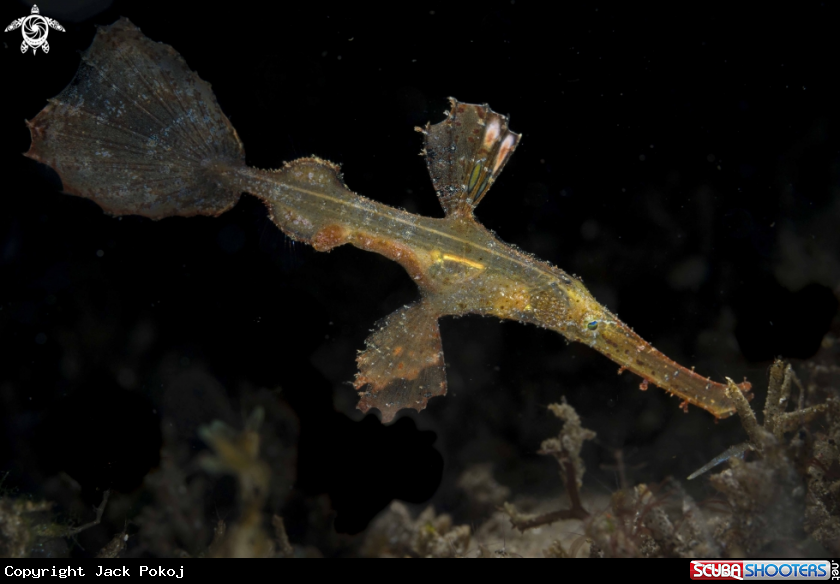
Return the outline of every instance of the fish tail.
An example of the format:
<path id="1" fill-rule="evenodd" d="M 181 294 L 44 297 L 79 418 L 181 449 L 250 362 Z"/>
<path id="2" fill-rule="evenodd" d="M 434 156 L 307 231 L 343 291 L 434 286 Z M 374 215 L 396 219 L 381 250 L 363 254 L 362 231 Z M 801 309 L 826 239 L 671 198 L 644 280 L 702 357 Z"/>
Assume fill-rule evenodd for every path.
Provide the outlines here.
<path id="1" fill-rule="evenodd" d="M 91 199 L 112 215 L 137 214 L 156 219 L 169 216 L 217 215 L 234 206 L 240 195 L 231 188 L 227 175 L 244 166 L 244 150 L 237 134 L 217 103 L 209 84 L 199 78 L 172 47 L 148 39 L 128 19 L 122 18 L 112 25 L 100 28 L 90 48 L 83 54 L 79 70 L 71 83 L 28 124 L 33 143 L 26 156 L 49 165 L 59 174 L 66 192 Z"/>

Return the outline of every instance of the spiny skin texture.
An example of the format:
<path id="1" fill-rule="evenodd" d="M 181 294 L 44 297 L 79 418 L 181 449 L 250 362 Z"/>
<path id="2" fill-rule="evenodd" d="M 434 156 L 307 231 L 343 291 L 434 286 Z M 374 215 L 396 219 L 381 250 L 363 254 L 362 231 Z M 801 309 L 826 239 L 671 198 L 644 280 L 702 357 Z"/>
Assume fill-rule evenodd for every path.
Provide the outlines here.
<path id="1" fill-rule="evenodd" d="M 642 390 L 651 382 L 721 418 L 735 411 L 723 384 L 713 382 L 666 358 L 596 301 L 578 279 L 503 242 L 476 221 L 472 212 L 491 187 L 521 138 L 508 129 L 507 118 L 483 106 L 454 101 L 445 121 L 418 130 L 425 135 L 424 155 L 436 191 L 447 216 L 441 219 L 419 216 L 372 201 L 348 190 L 336 165 L 314 157 L 296 160 L 273 172 L 246 167 L 239 137 L 217 104 L 208 84 L 198 78 L 171 47 L 151 41 L 126 19 L 101 28 L 70 85 L 29 123 L 33 142 L 27 156 L 52 166 L 61 176 L 66 192 L 93 199 L 112 215 L 137 214 L 156 219 L 171 216 L 218 215 L 233 206 L 242 192 L 250 192 L 264 201 L 275 224 L 287 235 L 325 252 L 345 243 L 383 255 L 401 264 L 421 289 L 421 299 L 386 318 L 358 357 L 359 372 L 355 382 L 361 411 L 378 408 L 387 423 L 401 408 L 423 409 L 430 398 L 447 392 L 438 321 L 444 315 L 483 314 L 535 324 L 595 348 L 626 369 L 643 377 Z M 744 381 L 739 389 L 748 391 L 751 385 Z"/>

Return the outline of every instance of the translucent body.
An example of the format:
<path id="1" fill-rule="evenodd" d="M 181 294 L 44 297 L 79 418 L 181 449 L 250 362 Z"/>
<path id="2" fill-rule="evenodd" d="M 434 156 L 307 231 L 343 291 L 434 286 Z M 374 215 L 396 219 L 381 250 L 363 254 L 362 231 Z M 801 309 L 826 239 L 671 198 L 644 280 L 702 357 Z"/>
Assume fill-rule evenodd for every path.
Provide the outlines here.
<path id="1" fill-rule="evenodd" d="M 424 127 L 426 163 L 446 217 L 442 219 L 419 216 L 359 196 L 346 187 L 336 165 L 316 158 L 298 159 L 273 172 L 246 167 L 241 141 L 208 88 L 171 47 L 150 41 L 126 19 L 100 30 L 72 83 L 29 124 L 34 142 L 27 155 L 54 167 L 68 192 L 93 199 L 112 214 L 138 214 L 156 218 L 178 215 L 217 215 L 233 206 L 243 191 L 263 199 L 276 225 L 287 235 L 325 252 L 345 243 L 384 255 L 402 265 L 421 289 L 421 300 L 387 317 L 359 355 L 356 383 L 362 411 L 377 407 L 387 422 L 403 407 L 423 409 L 429 398 L 446 393 L 446 381 L 438 324 L 440 316 L 474 313 L 536 324 L 597 349 L 624 368 L 643 377 L 642 389 L 650 382 L 722 418 L 735 411 L 721 384 L 713 382 L 666 358 L 598 303 L 578 279 L 505 243 L 476 221 L 472 211 L 489 190 L 520 140 L 508 127 L 506 118 L 481 105 L 455 102 L 445 121 Z"/>

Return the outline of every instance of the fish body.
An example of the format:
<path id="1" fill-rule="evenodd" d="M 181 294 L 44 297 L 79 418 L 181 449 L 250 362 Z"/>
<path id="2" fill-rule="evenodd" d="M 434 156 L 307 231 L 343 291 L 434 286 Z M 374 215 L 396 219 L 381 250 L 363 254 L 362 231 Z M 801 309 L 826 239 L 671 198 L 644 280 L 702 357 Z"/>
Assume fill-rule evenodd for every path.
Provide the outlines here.
<path id="1" fill-rule="evenodd" d="M 71 84 L 29 123 L 33 143 L 27 156 L 50 165 L 59 173 L 67 192 L 92 199 L 112 215 L 137 214 L 156 219 L 172 216 L 217 215 L 231 208 L 245 191 L 263 200 L 274 223 L 288 236 L 324 252 L 346 244 L 377 253 L 401 264 L 420 289 L 420 299 L 385 318 L 358 356 L 359 371 L 354 386 L 360 393 L 360 410 L 378 409 L 387 423 L 403 408 L 423 409 L 430 398 L 446 393 L 446 379 L 438 319 L 448 315 L 478 314 L 534 324 L 595 348 L 626 369 L 643 377 L 642 389 L 650 382 L 721 418 L 735 412 L 722 384 L 707 379 L 665 357 L 595 300 L 579 279 L 504 242 L 474 219 L 474 210 L 492 186 L 521 139 L 508 128 L 508 119 L 486 106 L 453 101 L 444 121 L 417 129 L 425 135 L 424 156 L 445 218 L 424 217 L 373 201 L 349 190 L 337 165 L 315 157 L 297 159 L 274 171 L 246 166 L 242 143 L 209 88 L 171 47 L 148 39 L 125 18 L 114 24 L 100 29 Z M 748 392 L 748 381 L 739 387 Z"/>

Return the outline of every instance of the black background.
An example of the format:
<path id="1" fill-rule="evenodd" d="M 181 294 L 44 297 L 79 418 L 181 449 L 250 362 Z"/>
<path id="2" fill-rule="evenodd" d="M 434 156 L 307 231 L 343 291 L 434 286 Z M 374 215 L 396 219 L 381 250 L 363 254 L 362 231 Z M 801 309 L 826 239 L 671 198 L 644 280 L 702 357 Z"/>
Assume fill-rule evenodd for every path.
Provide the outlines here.
<path id="1" fill-rule="evenodd" d="M 450 394 L 386 427 L 354 410 L 354 357 L 374 323 L 417 295 L 400 266 L 346 246 L 326 255 L 290 241 L 271 224 L 261 203 L 248 196 L 221 218 L 151 220 L 107 217 L 90 201 L 60 194 L 60 182 L 51 171 L 21 156 L 30 142 L 25 125 L 71 78 L 98 25 L 126 15 L 150 38 L 172 45 L 213 89 L 245 145 L 249 164 L 266 168 L 311 153 L 341 164 L 349 187 L 369 197 L 419 213 L 441 217 L 412 127 L 442 120 L 449 95 L 506 113 L 523 141 L 476 215 L 503 238 L 583 278 L 593 294 L 666 355 L 721 382 L 724 375 L 752 380 L 760 406 L 772 357 L 813 357 L 837 313 L 840 278 L 840 144 L 836 19 L 822 3 L 799 2 L 795 9 L 736 12 L 702 3 L 664 9 L 518 2 L 377 4 L 276 3 L 86 2 L 39 2 L 42 14 L 58 19 L 67 30 L 49 34 L 50 54 L 19 53 L 20 32 L 4 33 L 0 232 L 0 478 L 18 493 L 57 497 L 45 487 L 54 476 L 72 476 L 83 500 L 97 504 L 103 488 L 132 494 L 159 461 L 161 409 L 184 371 L 214 379 L 230 403 L 232 426 L 248 414 L 239 396 L 264 387 L 293 410 L 299 429 L 296 477 L 285 508 L 293 541 L 313 537 L 300 506 L 327 492 L 338 532 L 357 532 L 393 498 L 456 509 L 455 479 L 472 462 L 493 462 L 497 477 L 516 492 L 560 493 L 554 463 L 534 453 L 558 425 L 544 406 L 565 397 L 600 438 L 586 449 L 589 489 L 605 493 L 617 487 L 610 465 L 621 448 L 635 482 L 685 476 L 742 436 L 737 419 L 721 421 L 694 407 L 686 416 L 662 390 L 637 391 L 639 381 L 599 354 L 541 329 L 472 316 L 441 322 Z M 24 2 L 3 1 L 0 21 L 9 22 L 30 12 Z M 139 503 L 113 518 L 112 533 L 137 511 Z M 692 487 L 700 497 L 712 493 L 700 482 Z"/>

